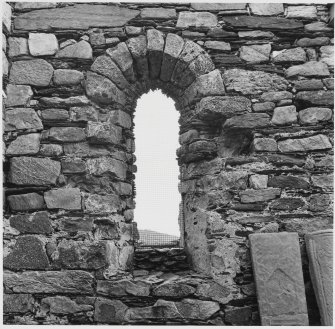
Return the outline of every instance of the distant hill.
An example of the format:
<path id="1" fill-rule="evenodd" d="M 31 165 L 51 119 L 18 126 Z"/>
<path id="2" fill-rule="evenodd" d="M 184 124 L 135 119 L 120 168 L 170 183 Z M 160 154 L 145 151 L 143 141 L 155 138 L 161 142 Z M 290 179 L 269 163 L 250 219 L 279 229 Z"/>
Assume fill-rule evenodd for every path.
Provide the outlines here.
<path id="1" fill-rule="evenodd" d="M 138 245 L 141 246 L 177 246 L 179 242 L 180 238 L 177 236 L 167 234 L 149 230 L 138 230 L 139 234 L 139 238 Z"/>

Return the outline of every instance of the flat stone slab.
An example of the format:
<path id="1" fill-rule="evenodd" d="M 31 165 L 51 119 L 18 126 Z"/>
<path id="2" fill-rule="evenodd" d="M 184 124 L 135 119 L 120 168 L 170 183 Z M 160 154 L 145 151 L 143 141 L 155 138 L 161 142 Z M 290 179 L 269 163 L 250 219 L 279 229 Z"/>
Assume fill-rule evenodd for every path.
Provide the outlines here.
<path id="1" fill-rule="evenodd" d="M 256 284 L 257 295 L 261 321 L 261 325 L 308 325 L 308 319 L 306 302 L 299 243 L 297 233 L 288 233 L 257 233 L 249 235 L 253 268 Z"/>
<path id="2" fill-rule="evenodd" d="M 312 282 L 320 312 L 322 325 L 327 326 L 333 326 L 333 296 L 332 292 L 333 288 L 333 230 L 322 230 L 320 231 L 316 231 L 305 235 L 306 246 L 309 260 L 309 265 Z"/>
<path id="3" fill-rule="evenodd" d="M 29 12 L 19 16 L 14 19 L 14 27 L 19 30 L 36 31 L 47 31 L 55 29 L 61 30 L 76 29 L 81 29 L 85 30 L 91 27 L 117 27 L 125 25 L 129 20 L 135 18 L 141 11 L 124 8 L 121 8 L 117 6 L 100 5 L 76 4 L 73 6 L 69 6 L 61 8 L 47 9 L 43 9 Z"/>

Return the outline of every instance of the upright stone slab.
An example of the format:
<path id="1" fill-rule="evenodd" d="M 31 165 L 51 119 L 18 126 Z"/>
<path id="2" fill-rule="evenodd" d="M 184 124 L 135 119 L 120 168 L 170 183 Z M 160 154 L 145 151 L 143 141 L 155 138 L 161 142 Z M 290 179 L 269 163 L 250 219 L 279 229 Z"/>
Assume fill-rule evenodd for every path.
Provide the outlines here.
<path id="1" fill-rule="evenodd" d="M 310 272 L 314 290 L 317 300 L 321 317 L 321 323 L 325 326 L 333 326 L 333 296 L 332 292 L 333 286 L 333 230 L 320 230 L 305 235 L 306 244 L 309 261 Z"/>
<path id="2" fill-rule="evenodd" d="M 255 278 L 260 316 L 262 325 L 308 325 L 308 319 L 301 260 L 300 251 L 297 233 L 288 233 L 258 233 L 249 235 L 254 274 Z"/>

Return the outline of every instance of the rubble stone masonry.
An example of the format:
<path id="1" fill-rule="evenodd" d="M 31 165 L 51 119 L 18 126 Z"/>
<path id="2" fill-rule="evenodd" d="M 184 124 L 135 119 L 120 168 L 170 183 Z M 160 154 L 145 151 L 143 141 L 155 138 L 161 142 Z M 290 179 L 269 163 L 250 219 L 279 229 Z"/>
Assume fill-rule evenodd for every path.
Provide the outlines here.
<path id="1" fill-rule="evenodd" d="M 9 324 L 168 324 L 260 325 L 248 236 L 255 232 L 295 232 L 299 235 L 310 325 L 321 323 L 312 287 L 303 235 L 312 231 L 332 228 L 333 154 L 334 50 L 333 27 L 329 22 L 330 10 L 326 4 L 186 3 L 55 3 L 8 2 L 2 4 L 3 25 L 2 48 L 4 143 L 4 323 Z M 160 89 L 173 100 L 180 115 L 180 147 L 177 152 L 180 169 L 180 192 L 182 196 L 181 232 L 185 248 L 135 251 L 136 226 L 133 218 L 136 164 L 133 125 L 137 98 L 152 89 Z"/>

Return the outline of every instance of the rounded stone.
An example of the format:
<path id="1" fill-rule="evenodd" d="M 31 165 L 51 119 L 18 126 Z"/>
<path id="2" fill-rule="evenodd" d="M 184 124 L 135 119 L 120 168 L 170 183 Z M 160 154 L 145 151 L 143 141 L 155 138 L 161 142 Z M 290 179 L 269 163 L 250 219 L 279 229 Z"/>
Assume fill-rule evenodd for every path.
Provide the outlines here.
<path id="1" fill-rule="evenodd" d="M 29 33 L 28 46 L 29 44 L 29 51 L 32 56 L 37 56 L 54 55 L 58 50 L 58 42 L 56 37 L 54 34 L 38 33 Z"/>

